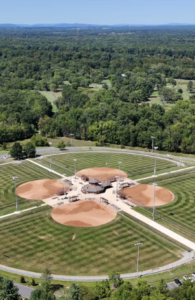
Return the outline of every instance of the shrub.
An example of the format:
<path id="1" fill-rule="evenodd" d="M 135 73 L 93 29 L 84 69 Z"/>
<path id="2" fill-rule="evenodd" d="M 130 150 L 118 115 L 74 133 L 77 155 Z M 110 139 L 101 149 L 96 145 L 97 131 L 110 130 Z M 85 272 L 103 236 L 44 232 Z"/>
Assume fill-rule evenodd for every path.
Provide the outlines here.
<path id="1" fill-rule="evenodd" d="M 26 283 L 24 276 L 21 276 L 20 279 L 20 283 Z"/>
<path id="2" fill-rule="evenodd" d="M 36 280 L 32 279 L 31 285 L 34 286 L 36 285 L 35 281 Z"/>

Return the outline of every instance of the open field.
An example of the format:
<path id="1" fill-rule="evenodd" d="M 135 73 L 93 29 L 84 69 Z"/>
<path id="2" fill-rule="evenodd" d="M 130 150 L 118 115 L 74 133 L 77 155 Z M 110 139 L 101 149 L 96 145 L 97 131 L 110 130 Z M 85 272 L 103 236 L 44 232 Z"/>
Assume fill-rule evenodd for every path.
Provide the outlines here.
<path id="1" fill-rule="evenodd" d="M 50 178 L 57 178 L 57 176 L 38 167 L 34 167 L 31 163 L 25 162 L 26 163 L 11 164 L 0 166 L 0 215 L 4 215 L 15 211 L 15 191 L 14 182 L 12 179 L 13 176 L 18 176 L 17 186 L 25 182 L 39 179 Z M 33 206 L 34 206 L 39 204 L 43 202 L 37 201 L 31 201 L 18 197 L 18 205 L 20 210 Z"/>
<path id="2" fill-rule="evenodd" d="M 166 176 L 160 178 L 156 178 L 155 181 L 161 186 L 166 188 L 170 190 L 174 193 L 175 197 L 174 201 L 164 206 L 156 208 L 156 212 L 157 214 L 156 221 L 191 240 L 195 242 L 195 225 L 194 221 L 195 217 L 195 187 L 194 183 L 195 179 L 195 175 L 194 171 L 189 171 L 182 174 L 178 173 L 174 175 L 174 177 Z M 148 208 L 143 210 L 143 209 L 137 207 L 136 210 L 150 217 L 152 213 L 151 209 Z M 149 182 L 147 183 L 152 183 L 151 179 Z"/>
<path id="3" fill-rule="evenodd" d="M 172 85 L 168 84 L 167 83 L 167 87 L 169 87 L 175 89 L 176 92 L 178 89 L 182 89 L 183 90 L 183 94 L 182 95 L 184 100 L 188 100 L 189 98 L 192 94 L 188 92 L 187 87 L 187 83 L 188 85 L 189 80 L 180 79 L 176 79 L 177 85 L 173 87 Z M 163 106 L 163 104 L 160 98 L 158 91 L 154 91 L 149 99 L 151 101 L 148 103 L 153 104 L 159 104 Z M 164 106 L 166 110 L 167 110 L 174 106 L 174 104 L 168 103 Z"/>
<path id="4" fill-rule="evenodd" d="M 112 222 L 99 227 L 85 228 L 79 228 L 69 227 L 56 223 L 51 217 L 51 210 L 46 207 L 21 215 L 14 216 L 14 220 L 10 218 L 7 220 L 0 220 L 0 263 L 17 268 L 41 272 L 47 266 L 53 273 L 75 275 L 86 275 L 109 274 L 112 270 L 116 270 L 120 272 L 132 272 L 136 271 L 136 266 L 137 248 L 133 245 L 138 241 L 144 242 L 140 252 L 140 270 L 157 267 L 164 265 L 178 259 L 180 256 L 181 250 L 168 241 L 133 221 L 119 216 Z"/>
<path id="5" fill-rule="evenodd" d="M 74 164 L 73 159 L 75 158 L 77 159 L 76 168 L 77 171 L 87 168 L 95 167 L 99 167 L 118 168 L 118 162 L 121 161 L 121 170 L 127 173 L 129 178 L 144 177 L 153 174 L 154 164 L 154 158 L 142 156 L 128 154 L 122 153 L 112 153 L 87 152 L 83 153 L 76 153 L 60 155 L 51 156 L 52 164 L 52 168 L 56 171 L 60 173 L 65 173 L 69 176 L 74 174 Z M 167 170 L 177 169 L 176 164 L 165 160 L 157 159 L 157 174 Z M 50 157 L 48 156 L 38 161 L 38 162 L 48 167 L 50 166 Z"/>
<path id="6" fill-rule="evenodd" d="M 49 91 L 39 91 L 40 93 L 46 97 L 49 102 L 51 102 L 53 108 L 53 112 L 57 112 L 58 110 L 54 102 L 57 98 L 62 96 L 62 95 L 61 91 L 57 92 Z"/>

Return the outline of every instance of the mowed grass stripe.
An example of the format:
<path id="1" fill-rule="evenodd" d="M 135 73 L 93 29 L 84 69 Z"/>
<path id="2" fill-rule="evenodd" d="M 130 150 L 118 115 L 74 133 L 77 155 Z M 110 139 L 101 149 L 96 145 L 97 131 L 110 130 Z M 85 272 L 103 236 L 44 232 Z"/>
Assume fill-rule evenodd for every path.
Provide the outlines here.
<path id="1" fill-rule="evenodd" d="M 89 274 L 93 275 L 110 273 L 111 270 L 117 270 L 121 272 L 134 272 L 136 269 L 136 260 L 137 250 L 134 244 L 138 241 L 144 242 L 140 254 L 140 269 L 152 268 L 159 265 L 159 257 L 163 264 L 169 263 L 177 259 L 178 248 L 167 241 L 159 237 L 143 227 L 123 217 L 119 217 L 111 223 L 97 228 L 76 228 L 64 226 L 54 222 L 51 218 L 48 211 L 31 215 L 15 220 L 14 227 L 11 222 L 0 222 L 0 238 L 2 242 L 0 246 L 0 262 L 10 266 L 41 272 L 45 266 L 49 267 L 53 273 L 76 275 L 81 274 L 85 275 Z M 76 238 L 73 242 L 72 237 L 76 232 Z M 9 256 L 5 261 L 4 255 Z M 113 233 L 117 231 L 117 235 Z"/>
<path id="2" fill-rule="evenodd" d="M 158 185 L 166 188 L 170 190 L 174 193 L 175 197 L 174 201 L 169 204 L 163 206 L 156 209 L 156 213 L 166 219 L 164 220 L 157 218 L 157 221 L 170 228 L 182 235 L 194 241 L 195 241 L 195 225 L 194 221 L 195 217 L 195 172 L 190 172 L 185 174 L 178 174 L 172 178 L 164 178 L 160 179 L 156 178 Z M 145 213 L 138 208 L 135 209 Z M 148 211 L 152 212 L 152 209 L 147 209 Z M 152 181 L 148 181 L 148 183 L 152 183 Z"/>
<path id="3" fill-rule="evenodd" d="M 122 154 L 116 153 L 97 153 L 92 152 L 88 153 L 79 153 L 59 155 L 55 155 L 50 157 L 48 156 L 43 159 L 38 161 L 45 166 L 50 167 L 50 160 L 52 163 L 52 168 L 56 171 L 62 173 L 63 169 L 66 172 L 68 176 L 73 175 L 74 171 L 74 164 L 73 159 L 75 158 L 77 159 L 76 166 L 77 171 L 87 168 L 96 167 L 102 167 L 106 166 L 112 168 L 118 168 L 118 162 L 122 161 L 121 169 L 127 173 L 130 178 L 135 176 L 147 174 L 153 172 L 154 166 L 154 158 L 143 156 L 121 153 Z M 176 164 L 165 160 L 157 159 L 157 171 L 163 170 L 175 167 Z"/>
<path id="4" fill-rule="evenodd" d="M 15 188 L 14 183 L 12 177 L 14 176 L 18 176 L 17 185 L 18 186 L 21 184 L 29 181 L 42 179 L 49 178 L 58 178 L 58 176 L 56 176 L 48 171 L 44 170 L 44 172 L 42 168 L 31 168 L 31 164 L 27 162 L 23 162 L 23 163 L 0 166 L 0 215 L 11 212 L 15 210 Z M 31 201 L 18 197 L 18 201 L 20 209 L 29 207 L 33 205 L 34 205 L 39 202 L 33 201 Z"/>

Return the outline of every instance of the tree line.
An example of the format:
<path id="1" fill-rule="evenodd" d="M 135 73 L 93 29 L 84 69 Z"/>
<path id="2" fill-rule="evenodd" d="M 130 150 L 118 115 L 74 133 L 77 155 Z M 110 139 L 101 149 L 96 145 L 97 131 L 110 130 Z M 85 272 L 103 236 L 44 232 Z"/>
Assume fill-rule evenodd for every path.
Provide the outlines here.
<path id="1" fill-rule="evenodd" d="M 118 273 L 114 272 L 109 275 L 109 279 L 96 283 L 93 287 L 89 287 L 83 284 L 79 284 L 73 283 L 69 286 L 65 285 L 53 284 L 51 273 L 47 268 L 41 276 L 41 283 L 31 294 L 30 300 L 57 300 L 55 299 L 64 300 L 185 300 L 193 300 L 195 293 L 195 283 L 190 280 L 184 280 L 183 285 L 171 291 L 169 291 L 164 280 L 161 280 L 154 286 L 149 285 L 145 279 L 138 279 L 136 285 L 134 286 L 128 281 L 123 280 Z M 18 292 L 18 288 L 14 286 L 13 281 L 0 277 L 0 300 L 20 300 L 22 299 Z M 26 284 L 25 278 L 21 275 L 21 283 Z M 31 285 L 36 286 L 36 281 L 32 279 Z M 57 298 L 55 294 L 56 290 L 60 290 Z"/>

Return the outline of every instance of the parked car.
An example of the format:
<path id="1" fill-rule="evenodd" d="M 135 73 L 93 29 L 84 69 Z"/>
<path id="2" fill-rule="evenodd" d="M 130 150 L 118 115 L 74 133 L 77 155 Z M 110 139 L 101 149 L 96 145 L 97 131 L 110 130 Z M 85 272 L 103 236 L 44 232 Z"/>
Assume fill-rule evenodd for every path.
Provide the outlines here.
<path id="1" fill-rule="evenodd" d="M 189 279 L 188 275 L 184 275 L 183 278 L 184 280 L 188 280 Z"/>
<path id="2" fill-rule="evenodd" d="M 195 277 L 195 273 L 192 273 L 192 277 Z"/>
<path id="3" fill-rule="evenodd" d="M 174 281 L 177 285 L 181 286 L 182 284 L 180 280 L 178 279 L 174 279 Z"/>

